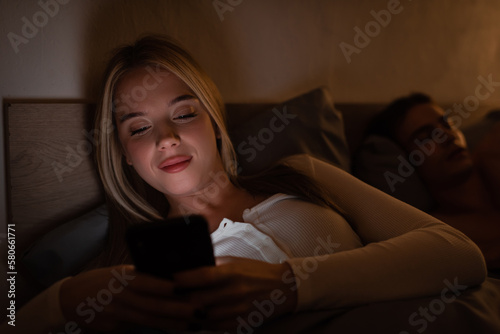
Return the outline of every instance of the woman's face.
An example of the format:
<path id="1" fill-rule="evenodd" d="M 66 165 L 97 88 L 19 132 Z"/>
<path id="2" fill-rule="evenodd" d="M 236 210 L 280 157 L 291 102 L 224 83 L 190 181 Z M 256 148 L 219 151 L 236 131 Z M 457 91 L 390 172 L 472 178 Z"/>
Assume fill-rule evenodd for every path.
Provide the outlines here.
<path id="1" fill-rule="evenodd" d="M 217 147 L 217 135 L 208 112 L 187 85 L 175 75 L 165 70 L 154 72 L 149 67 L 135 69 L 128 73 L 118 82 L 114 96 L 115 116 L 119 137 L 126 160 L 147 183 L 167 196 L 184 196 L 194 194 L 209 184 L 215 172 L 224 171 Z"/>

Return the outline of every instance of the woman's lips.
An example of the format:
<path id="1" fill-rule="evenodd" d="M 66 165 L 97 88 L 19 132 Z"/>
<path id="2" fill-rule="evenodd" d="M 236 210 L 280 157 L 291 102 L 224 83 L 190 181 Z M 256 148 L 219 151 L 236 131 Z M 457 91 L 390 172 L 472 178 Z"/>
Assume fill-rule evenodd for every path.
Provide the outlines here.
<path id="1" fill-rule="evenodd" d="M 191 156 L 173 156 L 175 157 L 168 158 L 162 162 L 159 166 L 159 170 L 160 169 L 168 173 L 176 173 L 181 171 L 185 169 L 189 164 L 192 158 Z"/>

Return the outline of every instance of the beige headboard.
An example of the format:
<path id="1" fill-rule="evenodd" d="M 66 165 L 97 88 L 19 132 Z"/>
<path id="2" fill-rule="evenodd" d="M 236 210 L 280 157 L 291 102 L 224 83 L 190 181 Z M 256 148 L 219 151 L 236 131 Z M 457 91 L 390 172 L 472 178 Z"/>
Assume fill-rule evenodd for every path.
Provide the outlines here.
<path id="1" fill-rule="evenodd" d="M 91 209 L 103 201 L 102 193 L 92 160 L 94 148 L 91 131 L 94 107 L 90 104 L 82 103 L 38 103 L 10 102 L 5 105 L 7 193 L 8 221 L 16 224 L 17 246 L 18 252 L 24 250 L 39 236 L 57 225 Z"/>

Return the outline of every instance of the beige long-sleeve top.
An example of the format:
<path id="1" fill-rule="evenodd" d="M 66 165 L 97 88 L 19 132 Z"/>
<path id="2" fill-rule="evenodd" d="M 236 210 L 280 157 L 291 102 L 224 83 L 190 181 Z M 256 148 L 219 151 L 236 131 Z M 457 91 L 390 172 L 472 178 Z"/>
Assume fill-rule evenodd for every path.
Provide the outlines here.
<path id="1" fill-rule="evenodd" d="M 365 246 L 360 248 L 335 253 L 318 261 L 317 269 L 308 273 L 307 278 L 302 280 L 298 290 L 299 310 L 310 310 L 351 306 L 376 302 L 437 294 L 443 289 L 445 280 L 463 285 L 472 286 L 482 283 L 486 278 L 486 266 L 481 251 L 466 235 L 431 216 L 388 195 L 360 181 L 349 174 L 322 161 L 306 156 L 297 156 L 289 159 L 289 163 L 319 181 L 329 192 L 333 199 L 345 213 L 346 218 Z M 294 268 L 302 268 L 307 261 L 302 257 L 287 260 Z"/>

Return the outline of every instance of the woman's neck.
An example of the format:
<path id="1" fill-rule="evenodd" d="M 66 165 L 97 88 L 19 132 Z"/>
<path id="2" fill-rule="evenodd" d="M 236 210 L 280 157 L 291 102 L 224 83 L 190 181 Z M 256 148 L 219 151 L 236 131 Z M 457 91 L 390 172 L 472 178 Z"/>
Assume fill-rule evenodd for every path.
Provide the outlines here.
<path id="1" fill-rule="evenodd" d="M 195 214 L 204 216 L 208 222 L 210 231 L 216 230 L 224 217 L 236 221 L 242 221 L 242 214 L 245 209 L 254 206 L 264 199 L 264 197 L 255 197 L 251 195 L 245 190 L 235 186 L 224 172 L 224 175 L 214 179 L 203 188 L 191 194 L 184 196 L 171 196 L 167 198 L 170 205 L 169 217 L 184 215 Z"/>

